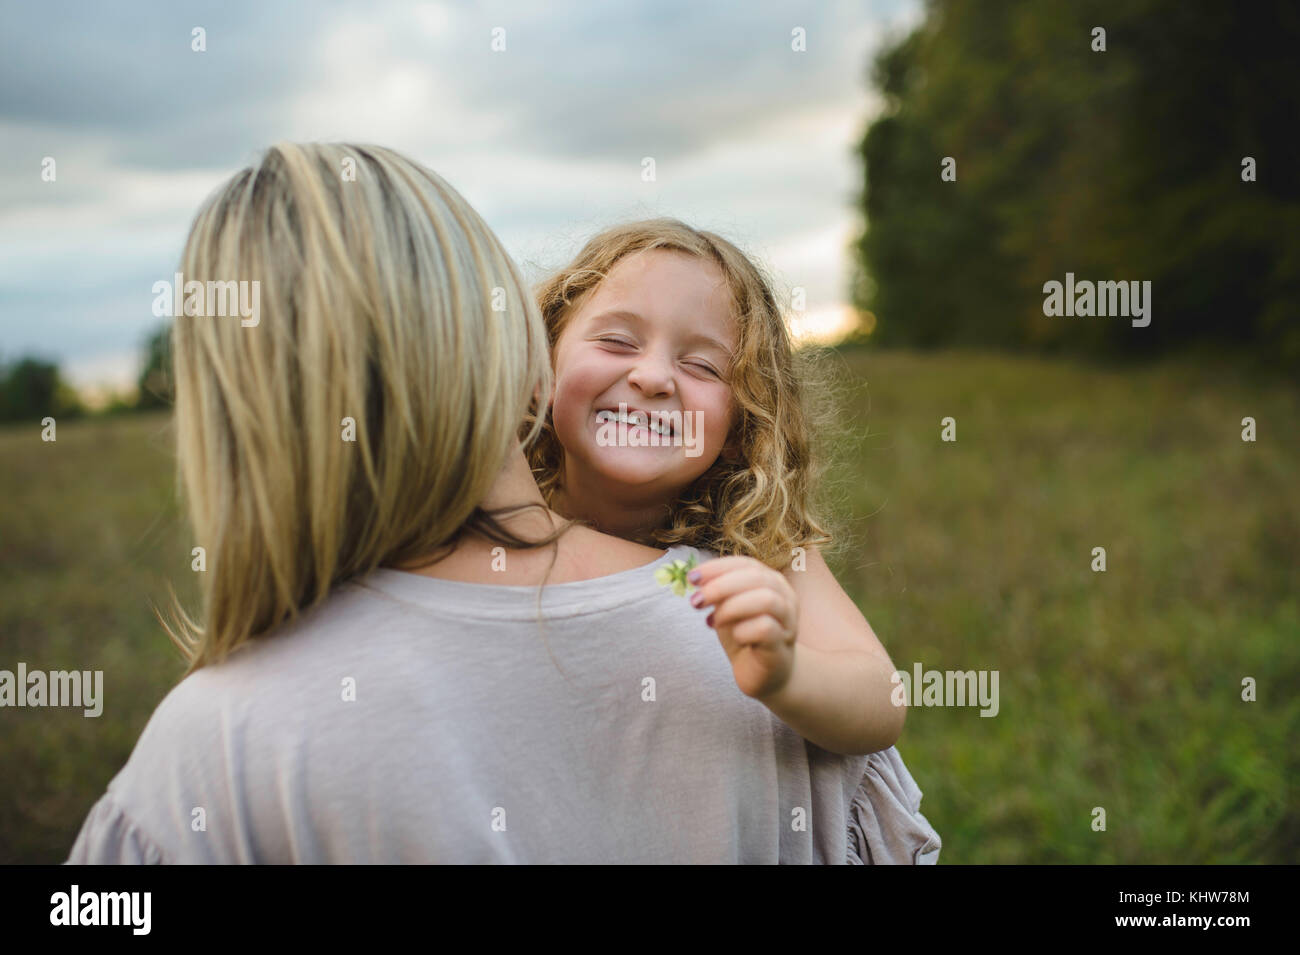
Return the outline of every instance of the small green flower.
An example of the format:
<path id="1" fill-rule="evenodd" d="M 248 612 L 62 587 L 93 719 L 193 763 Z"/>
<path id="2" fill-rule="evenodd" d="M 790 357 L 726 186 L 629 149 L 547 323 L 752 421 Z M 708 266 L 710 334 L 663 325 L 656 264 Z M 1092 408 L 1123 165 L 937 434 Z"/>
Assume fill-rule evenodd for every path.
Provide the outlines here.
<path id="1" fill-rule="evenodd" d="M 671 585 L 672 590 L 675 595 L 681 596 L 695 588 L 687 580 L 687 574 L 698 565 L 696 554 L 691 554 L 689 561 L 675 560 L 668 565 L 655 570 L 655 580 L 662 585 Z"/>

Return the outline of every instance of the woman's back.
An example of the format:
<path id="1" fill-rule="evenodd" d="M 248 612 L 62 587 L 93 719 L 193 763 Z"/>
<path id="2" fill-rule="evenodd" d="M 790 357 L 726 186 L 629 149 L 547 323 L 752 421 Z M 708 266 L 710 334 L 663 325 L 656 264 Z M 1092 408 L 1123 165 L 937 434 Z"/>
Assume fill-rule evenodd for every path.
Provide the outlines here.
<path id="1" fill-rule="evenodd" d="M 546 585 L 541 593 L 542 627 L 537 624 L 537 588 L 492 586 L 383 569 L 342 589 L 300 622 L 239 649 L 223 664 L 203 668 L 182 682 L 159 706 L 130 760 L 88 818 L 68 861 L 547 863 L 845 863 L 854 802 L 869 757 L 831 754 L 806 741 L 737 689 L 725 654 L 699 612 L 655 582 L 653 572 L 663 561 L 688 557 L 691 549 L 679 546 L 653 563 L 594 579 Z"/>

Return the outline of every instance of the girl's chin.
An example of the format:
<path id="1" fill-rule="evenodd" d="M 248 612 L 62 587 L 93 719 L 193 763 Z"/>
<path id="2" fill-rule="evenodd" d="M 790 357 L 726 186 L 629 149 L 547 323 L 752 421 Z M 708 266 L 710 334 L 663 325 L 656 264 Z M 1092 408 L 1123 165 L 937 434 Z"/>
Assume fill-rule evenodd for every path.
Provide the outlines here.
<path id="1" fill-rule="evenodd" d="M 671 475 L 673 461 L 664 457 L 662 448 L 615 447 L 595 447 L 588 460 L 588 467 L 604 480 L 629 484 L 644 484 Z"/>

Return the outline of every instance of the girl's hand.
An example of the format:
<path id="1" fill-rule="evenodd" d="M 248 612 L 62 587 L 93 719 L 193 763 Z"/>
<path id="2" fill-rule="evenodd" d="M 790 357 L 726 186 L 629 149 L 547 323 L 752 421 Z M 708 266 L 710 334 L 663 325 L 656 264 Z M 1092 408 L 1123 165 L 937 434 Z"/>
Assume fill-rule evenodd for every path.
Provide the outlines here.
<path id="1" fill-rule="evenodd" d="M 756 559 L 740 556 L 726 556 L 707 561 L 690 572 L 687 579 L 698 588 L 691 598 L 693 606 L 715 608 L 706 621 L 715 630 L 732 665 L 737 686 L 747 695 L 760 700 L 786 686 L 793 669 L 798 617 L 798 597 L 784 576 Z"/>

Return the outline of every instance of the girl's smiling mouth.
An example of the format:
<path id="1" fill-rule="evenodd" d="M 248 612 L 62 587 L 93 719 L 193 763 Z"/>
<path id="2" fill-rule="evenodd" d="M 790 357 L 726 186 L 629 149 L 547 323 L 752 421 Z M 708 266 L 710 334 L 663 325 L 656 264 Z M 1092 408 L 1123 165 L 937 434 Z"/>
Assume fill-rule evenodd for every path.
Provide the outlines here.
<path id="1" fill-rule="evenodd" d="M 619 410 L 603 409 L 596 412 L 595 421 L 598 427 L 611 423 L 623 425 L 629 429 L 638 428 L 652 432 L 662 438 L 672 438 L 676 434 L 671 415 L 665 414 L 652 415 L 640 410 L 627 411 L 624 405 Z"/>

